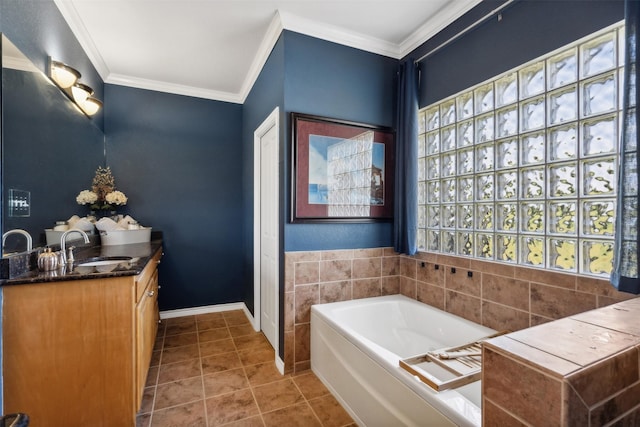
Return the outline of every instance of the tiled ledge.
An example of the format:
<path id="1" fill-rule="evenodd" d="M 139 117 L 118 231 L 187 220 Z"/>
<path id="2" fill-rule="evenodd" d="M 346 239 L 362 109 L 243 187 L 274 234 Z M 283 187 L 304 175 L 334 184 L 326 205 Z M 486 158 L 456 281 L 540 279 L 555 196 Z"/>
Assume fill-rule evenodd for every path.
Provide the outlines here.
<path id="1" fill-rule="evenodd" d="M 637 322 L 640 315 L 640 299 L 636 298 L 496 338 L 485 343 L 483 354 L 483 425 L 599 426 L 604 425 L 637 425 L 640 421 L 640 327 Z"/>

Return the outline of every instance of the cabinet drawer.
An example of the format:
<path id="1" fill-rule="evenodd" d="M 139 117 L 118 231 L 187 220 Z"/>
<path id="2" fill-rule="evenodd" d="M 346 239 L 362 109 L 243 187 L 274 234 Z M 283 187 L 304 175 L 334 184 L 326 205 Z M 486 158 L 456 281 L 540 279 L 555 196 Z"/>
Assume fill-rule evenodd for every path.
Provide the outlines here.
<path id="1" fill-rule="evenodd" d="M 149 282 L 152 278 L 162 255 L 162 251 L 163 250 L 159 249 L 150 260 L 146 267 L 143 270 L 135 279 L 136 297 L 136 302 L 139 302 L 147 287 Z"/>

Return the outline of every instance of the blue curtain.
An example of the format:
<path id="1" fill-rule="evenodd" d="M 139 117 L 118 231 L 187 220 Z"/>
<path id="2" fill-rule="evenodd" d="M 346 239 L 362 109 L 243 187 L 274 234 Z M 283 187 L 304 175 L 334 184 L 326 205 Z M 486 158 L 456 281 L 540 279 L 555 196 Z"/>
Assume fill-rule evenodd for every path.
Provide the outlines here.
<path id="1" fill-rule="evenodd" d="M 639 185 L 637 169 L 639 157 L 637 127 L 640 118 L 636 103 L 638 96 L 638 87 L 636 83 L 636 72 L 638 68 L 637 43 L 639 33 L 640 15 L 640 2 L 636 0 L 625 0 L 625 28 L 626 46 L 623 106 L 623 126 L 620 144 L 620 171 L 618 183 L 617 211 L 616 222 L 616 240 L 614 256 L 614 270 L 611 276 L 611 282 L 618 290 L 637 294 L 640 293 L 640 281 L 638 277 L 638 250 L 640 246 L 638 239 L 637 224 L 639 200 L 638 183 Z"/>
<path id="2" fill-rule="evenodd" d="M 417 252 L 417 183 L 418 175 L 417 166 L 418 144 L 418 82 L 419 74 L 414 59 L 410 58 L 399 64 L 398 77 L 398 96 L 396 126 L 396 165 L 395 188 L 394 225 L 394 248 L 396 252 L 412 255 Z"/>

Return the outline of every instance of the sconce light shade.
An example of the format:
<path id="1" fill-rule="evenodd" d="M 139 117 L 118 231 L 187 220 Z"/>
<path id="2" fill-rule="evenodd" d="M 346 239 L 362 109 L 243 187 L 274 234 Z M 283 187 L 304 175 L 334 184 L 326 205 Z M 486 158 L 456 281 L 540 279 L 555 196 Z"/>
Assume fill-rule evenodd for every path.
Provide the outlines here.
<path id="1" fill-rule="evenodd" d="M 73 68 L 61 62 L 52 60 L 50 65 L 51 69 L 50 68 L 51 77 L 57 85 L 64 89 L 68 88 L 74 85 L 81 76 L 79 72 Z"/>
<path id="2" fill-rule="evenodd" d="M 71 88 L 72 95 L 74 100 L 77 104 L 81 106 L 89 97 L 93 95 L 94 92 L 92 88 L 82 83 L 75 83 Z"/>
<path id="3" fill-rule="evenodd" d="M 92 97 L 88 97 L 83 103 L 79 104 L 80 105 L 82 110 L 89 116 L 93 116 L 94 115 L 99 111 L 102 106 L 102 102 L 97 99 Z"/>

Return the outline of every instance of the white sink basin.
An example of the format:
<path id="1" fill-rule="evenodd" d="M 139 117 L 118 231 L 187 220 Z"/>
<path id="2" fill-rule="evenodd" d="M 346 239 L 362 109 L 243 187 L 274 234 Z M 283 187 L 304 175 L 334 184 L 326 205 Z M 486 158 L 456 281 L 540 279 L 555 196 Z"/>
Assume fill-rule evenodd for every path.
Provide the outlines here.
<path id="1" fill-rule="evenodd" d="M 77 267 L 94 267 L 111 265 L 115 265 L 131 261 L 132 257 L 112 257 L 108 258 L 96 258 L 77 263 Z"/>

